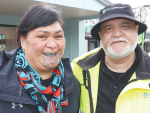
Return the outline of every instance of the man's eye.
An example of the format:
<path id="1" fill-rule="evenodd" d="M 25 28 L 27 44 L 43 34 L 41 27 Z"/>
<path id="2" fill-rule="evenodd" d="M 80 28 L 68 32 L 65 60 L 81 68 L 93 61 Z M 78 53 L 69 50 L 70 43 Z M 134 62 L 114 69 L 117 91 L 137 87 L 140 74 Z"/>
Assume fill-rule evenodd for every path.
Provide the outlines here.
<path id="1" fill-rule="evenodd" d="M 39 38 L 47 38 L 44 36 L 39 36 Z"/>
<path id="2" fill-rule="evenodd" d="M 130 26 L 124 25 L 123 28 L 128 28 Z"/>

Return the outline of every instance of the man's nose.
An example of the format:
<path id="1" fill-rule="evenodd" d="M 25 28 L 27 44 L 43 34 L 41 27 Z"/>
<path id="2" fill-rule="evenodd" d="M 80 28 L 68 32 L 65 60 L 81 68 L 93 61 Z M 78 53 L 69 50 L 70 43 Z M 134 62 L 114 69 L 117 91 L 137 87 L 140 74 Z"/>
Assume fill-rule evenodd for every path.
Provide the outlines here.
<path id="1" fill-rule="evenodd" d="M 119 28 L 115 28 L 113 31 L 113 36 L 116 38 L 118 38 L 123 35 L 123 33 L 121 29 Z"/>

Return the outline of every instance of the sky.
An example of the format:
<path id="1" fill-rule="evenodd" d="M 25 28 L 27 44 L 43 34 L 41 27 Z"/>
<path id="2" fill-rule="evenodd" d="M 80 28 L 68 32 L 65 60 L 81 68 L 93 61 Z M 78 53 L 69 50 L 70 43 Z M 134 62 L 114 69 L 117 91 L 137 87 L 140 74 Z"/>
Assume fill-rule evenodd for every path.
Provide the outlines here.
<path id="1" fill-rule="evenodd" d="M 134 8 L 145 5 L 150 5 L 150 0 L 109 0 L 110 2 L 115 3 L 120 3 L 127 4 L 131 5 L 132 8 Z"/>

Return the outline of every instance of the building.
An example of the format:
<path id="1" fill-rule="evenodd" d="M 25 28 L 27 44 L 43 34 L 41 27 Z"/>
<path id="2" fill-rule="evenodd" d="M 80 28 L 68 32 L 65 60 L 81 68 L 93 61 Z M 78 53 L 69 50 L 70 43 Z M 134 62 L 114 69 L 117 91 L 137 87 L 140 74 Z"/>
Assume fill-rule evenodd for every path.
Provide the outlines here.
<path id="1" fill-rule="evenodd" d="M 148 33 L 145 35 L 144 44 L 144 50 L 148 53 L 150 53 L 150 33 Z"/>
<path id="2" fill-rule="evenodd" d="M 106 6 L 107 5 L 112 4 L 110 1 L 106 0 L 0 0 L 0 50 L 3 51 L 1 50 L 9 51 L 15 48 L 16 48 L 15 41 L 15 35 L 16 27 L 18 24 L 23 13 L 28 7 L 32 5 L 37 4 L 44 2 L 54 5 L 63 12 L 63 16 L 65 20 L 65 24 L 64 29 L 66 41 L 66 45 L 63 57 L 68 57 L 72 60 L 77 57 L 85 53 L 85 39 L 84 20 L 85 20 L 98 18 L 99 10 Z"/>

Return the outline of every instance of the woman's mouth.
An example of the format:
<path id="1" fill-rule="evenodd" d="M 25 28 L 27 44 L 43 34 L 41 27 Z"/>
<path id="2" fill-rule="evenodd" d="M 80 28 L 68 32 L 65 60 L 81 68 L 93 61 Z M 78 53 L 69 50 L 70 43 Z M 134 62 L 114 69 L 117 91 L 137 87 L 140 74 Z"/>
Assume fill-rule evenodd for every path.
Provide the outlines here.
<path id="1" fill-rule="evenodd" d="M 44 55 L 48 57 L 52 57 L 56 56 L 57 52 L 53 53 L 43 53 Z"/>

